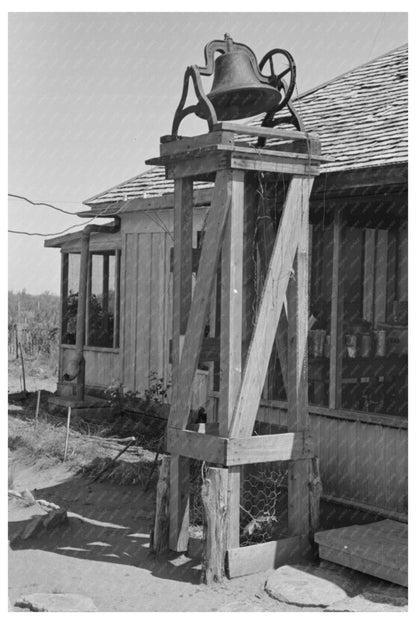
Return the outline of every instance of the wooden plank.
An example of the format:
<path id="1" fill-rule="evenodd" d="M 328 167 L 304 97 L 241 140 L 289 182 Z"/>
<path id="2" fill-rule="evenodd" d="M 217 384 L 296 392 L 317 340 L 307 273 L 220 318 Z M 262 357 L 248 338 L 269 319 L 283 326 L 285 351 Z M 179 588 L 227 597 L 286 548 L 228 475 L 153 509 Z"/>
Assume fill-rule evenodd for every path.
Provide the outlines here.
<path id="1" fill-rule="evenodd" d="M 331 298 L 331 326 L 330 333 L 331 337 L 330 356 L 329 387 L 329 407 L 333 409 L 341 407 L 342 384 L 342 363 L 344 347 L 343 338 L 343 299 L 342 254 L 344 230 L 343 223 L 343 215 L 341 210 L 337 210 L 334 214 L 332 238 L 333 237 L 332 275 Z"/>
<path id="2" fill-rule="evenodd" d="M 170 486 L 169 509 L 170 520 L 169 527 L 169 545 L 171 550 L 178 552 L 186 552 L 188 544 L 189 534 L 189 459 L 172 453 L 170 467 Z"/>
<path id="3" fill-rule="evenodd" d="M 294 175 L 299 175 L 314 176 L 319 175 L 320 170 L 319 163 L 307 161 L 305 163 L 297 162 L 297 154 L 296 159 L 292 159 L 279 156 L 278 159 L 262 157 L 260 160 L 253 158 L 239 156 L 232 154 L 230 159 L 229 166 L 235 169 L 242 169 L 246 171 L 253 171 L 275 173 Z"/>
<path id="4" fill-rule="evenodd" d="M 192 295 L 192 242 L 193 220 L 193 184 L 190 179 L 175 180 L 174 203 L 174 247 L 173 280 L 172 329 L 172 375 L 173 397 L 178 390 L 179 384 L 181 350 L 183 338 L 186 330 Z M 169 540 L 171 549 L 179 552 L 187 549 L 189 533 L 189 459 L 172 453 L 170 477 L 170 525 Z"/>
<path id="5" fill-rule="evenodd" d="M 245 183 L 244 208 L 243 259 L 243 303 L 242 326 L 242 366 L 244 367 L 253 330 L 255 318 L 256 294 L 256 265 L 255 256 L 256 252 L 255 247 L 256 219 L 257 197 L 257 180 L 252 176 L 246 174 Z"/>
<path id="6" fill-rule="evenodd" d="M 239 438 L 229 440 L 226 451 L 226 466 L 277 461 L 288 461 L 292 459 L 299 459 L 311 456 L 304 433 L 289 433 L 254 436 L 247 438 Z"/>
<path id="7" fill-rule="evenodd" d="M 408 574 L 407 569 L 400 570 L 394 569 L 389 566 L 383 566 L 377 563 L 365 560 L 358 555 L 351 554 L 346 551 L 328 547 L 320 544 L 319 549 L 319 558 L 327 560 L 340 565 L 351 568 L 387 581 L 408 587 Z"/>
<path id="8" fill-rule="evenodd" d="M 150 350 L 150 326 L 151 310 L 150 306 L 151 280 L 151 237 L 146 234 L 138 234 L 138 267 L 136 301 L 136 340 L 135 363 L 136 376 L 135 379 L 137 389 L 142 393 L 149 385 L 149 376 L 150 370 L 149 366 Z"/>
<path id="9" fill-rule="evenodd" d="M 288 316 L 288 372 L 287 385 L 288 407 L 288 431 L 300 431 L 308 429 L 309 424 L 308 420 L 307 373 L 308 304 L 308 262 L 309 220 L 308 197 L 304 197 L 303 202 L 299 235 L 299 244 L 294 264 L 294 274 L 289 281 L 287 294 Z"/>
<path id="10" fill-rule="evenodd" d="M 228 437 L 232 416 L 241 382 L 242 362 L 242 323 L 243 289 L 243 254 L 244 232 L 244 194 L 245 172 L 232 172 L 230 178 L 230 187 L 231 199 L 224 236 L 221 255 L 221 329 L 220 352 L 220 381 L 218 411 L 219 431 L 220 436 Z M 236 466 L 228 471 L 228 493 L 227 500 L 228 510 L 226 548 L 238 547 L 240 530 L 239 522 L 240 514 L 240 468 Z"/>
<path id="11" fill-rule="evenodd" d="M 173 455 L 180 455 L 216 464 L 225 465 L 226 459 L 227 439 L 213 435 L 199 433 L 194 431 L 184 430 L 179 430 L 174 428 L 168 427 L 167 434 L 167 451 Z"/>
<path id="12" fill-rule="evenodd" d="M 234 145 L 234 134 L 229 131 L 215 131 L 209 133 L 192 137 L 186 137 L 178 136 L 176 140 L 167 142 L 160 142 L 160 156 L 179 155 L 185 151 L 188 151 L 197 148 L 221 145 Z"/>
<path id="13" fill-rule="evenodd" d="M 169 494 L 170 472 L 170 462 L 171 458 L 168 456 L 164 456 L 159 471 L 159 475 L 156 494 L 156 505 L 154 527 L 151 550 L 156 554 L 160 554 L 166 552 L 169 548 Z"/>
<path id="14" fill-rule="evenodd" d="M 149 365 L 149 372 L 156 372 L 159 378 L 164 375 L 163 357 L 164 341 L 165 290 L 165 238 L 165 234 L 155 233 L 151 235 L 151 269 L 150 292 L 150 317 L 149 322 L 150 326 L 149 330 L 150 342 Z"/>
<path id="15" fill-rule="evenodd" d="M 379 229 L 377 230 L 376 245 L 375 276 L 374 314 L 374 325 L 385 322 L 386 318 L 387 284 L 387 265 L 388 243 L 388 231 Z"/>
<path id="16" fill-rule="evenodd" d="M 197 179 L 202 177 L 207 180 L 207 174 L 214 174 L 219 171 L 229 168 L 230 164 L 230 152 L 221 151 L 223 152 L 215 151 L 198 157 L 190 152 L 186 160 L 174 161 L 171 163 L 166 164 L 166 179 L 192 178 Z M 164 162 L 155 160 L 154 164 L 165 164 Z"/>
<path id="17" fill-rule="evenodd" d="M 375 251 L 375 235 L 376 233 L 375 229 L 365 229 L 364 256 L 364 267 L 363 290 L 363 318 L 371 323 L 373 322 L 374 290 Z"/>
<path id="18" fill-rule="evenodd" d="M 120 282 L 121 278 L 121 250 L 117 249 L 115 252 L 115 265 L 114 269 L 115 281 L 114 304 L 114 318 L 113 322 L 114 326 L 113 335 L 113 348 L 118 348 L 120 344 L 120 292 L 121 286 Z"/>
<path id="19" fill-rule="evenodd" d="M 207 473 L 207 475 L 203 483 L 201 495 L 205 514 L 205 545 L 203 559 L 203 579 L 208 585 L 222 581 L 225 575 L 225 562 L 227 537 L 228 511 L 227 489 L 228 485 L 228 471 L 225 469 L 209 467 Z"/>
<path id="20" fill-rule="evenodd" d="M 229 578 L 234 578 L 266 571 L 274 569 L 283 565 L 293 563 L 310 558 L 311 554 L 311 546 L 307 535 L 301 535 L 264 543 L 238 548 L 228 550 L 227 555 L 227 574 Z"/>
<path id="21" fill-rule="evenodd" d="M 178 379 L 173 388 L 172 406 L 169 418 L 169 425 L 178 428 L 184 428 L 187 423 L 189 414 L 191 386 L 196 370 L 205 329 L 206 316 L 222 242 L 226 220 L 231 199 L 231 173 L 226 171 L 219 171 L 217 175 L 214 198 L 208 215 L 206 232 L 202 248 L 200 265 L 195 286 L 188 324 L 184 342 Z"/>
<path id="22" fill-rule="evenodd" d="M 243 228 L 244 206 L 244 172 L 233 172 L 230 176 L 230 188 L 231 198 L 221 255 L 221 330 L 220 353 L 219 428 L 220 435 L 224 437 L 228 436 L 231 420 L 241 381 L 242 359 L 242 319 L 243 273 Z"/>
<path id="23" fill-rule="evenodd" d="M 136 323 L 137 319 L 136 310 L 137 296 L 136 298 L 137 282 L 137 271 L 138 267 L 137 262 L 137 235 L 133 234 L 125 234 L 125 252 L 123 255 L 124 276 L 123 285 L 124 302 L 123 327 L 123 343 L 122 347 L 123 355 L 123 368 L 122 375 L 124 388 L 130 390 L 135 390 L 135 364 L 136 342 Z"/>
<path id="24" fill-rule="evenodd" d="M 311 141 L 320 139 L 316 133 L 310 133 L 293 130 L 274 128 L 269 128 L 251 125 L 251 126 L 237 124 L 232 122 L 226 122 L 222 121 L 214 125 L 214 131 L 219 130 L 233 132 L 241 135 L 255 136 L 269 138 L 275 138 L 301 140 L 306 140 Z"/>
<path id="25" fill-rule="evenodd" d="M 398 231 L 396 227 L 388 231 L 387 269 L 386 300 L 386 320 L 389 324 L 393 322 L 393 309 L 394 301 L 397 300 L 397 269 L 398 241 Z"/>
<path id="26" fill-rule="evenodd" d="M 308 198 L 313 184 L 313 179 L 294 177 L 290 183 L 268 272 L 263 291 L 255 328 L 249 349 L 247 360 L 240 391 L 230 430 L 230 437 L 249 437 L 252 432 L 269 363 L 273 342 L 268 339 L 270 335 L 275 335 L 297 247 L 301 220 L 301 213 L 304 206 L 304 197 Z"/>

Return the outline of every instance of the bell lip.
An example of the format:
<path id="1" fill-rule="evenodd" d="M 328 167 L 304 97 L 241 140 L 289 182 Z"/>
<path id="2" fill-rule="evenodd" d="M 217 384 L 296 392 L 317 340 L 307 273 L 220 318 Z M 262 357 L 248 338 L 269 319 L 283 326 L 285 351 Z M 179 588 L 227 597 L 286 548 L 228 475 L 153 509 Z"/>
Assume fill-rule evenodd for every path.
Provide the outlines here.
<path id="1" fill-rule="evenodd" d="M 235 113 L 235 107 L 231 108 L 227 114 L 226 110 L 218 108 L 215 104 L 215 99 L 224 95 L 234 95 L 240 92 L 243 99 L 244 97 L 244 92 L 253 91 L 253 85 L 244 85 L 234 89 L 211 91 L 207 96 L 214 108 L 219 121 L 226 121 L 242 119 L 253 117 L 261 114 L 265 114 L 277 108 L 282 98 L 280 91 L 269 85 L 265 85 L 260 87 L 256 87 L 255 92 L 259 95 L 261 91 L 265 100 L 268 100 L 267 105 L 259 106 L 255 109 L 250 111 L 245 111 L 241 113 Z M 206 116 L 202 113 L 202 108 L 199 104 L 195 112 L 198 117 L 206 120 Z M 271 96 L 275 96 L 273 102 Z"/>

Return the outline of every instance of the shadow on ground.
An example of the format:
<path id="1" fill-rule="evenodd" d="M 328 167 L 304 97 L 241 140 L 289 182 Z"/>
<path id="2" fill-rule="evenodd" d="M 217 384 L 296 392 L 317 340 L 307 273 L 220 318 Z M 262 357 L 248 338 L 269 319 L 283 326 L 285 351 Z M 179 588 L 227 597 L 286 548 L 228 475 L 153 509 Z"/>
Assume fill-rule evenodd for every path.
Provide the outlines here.
<path id="1" fill-rule="evenodd" d="M 26 519 L 9 521 L 9 532 L 10 546 L 12 550 L 41 550 L 76 558 L 122 564 L 147 569 L 156 577 L 195 584 L 200 584 L 200 575 L 199 562 L 174 553 L 156 557 L 149 550 L 150 533 L 154 509 L 154 492 L 145 493 L 142 488 L 131 486 L 119 486 L 107 483 L 92 483 L 82 477 L 74 477 L 55 486 L 36 490 L 34 494 L 36 499 L 43 499 L 54 503 L 67 510 L 69 518 L 68 523 L 25 540 L 19 537 L 27 525 L 38 513 L 37 509 Z M 31 508 L 27 508 L 28 516 Z"/>

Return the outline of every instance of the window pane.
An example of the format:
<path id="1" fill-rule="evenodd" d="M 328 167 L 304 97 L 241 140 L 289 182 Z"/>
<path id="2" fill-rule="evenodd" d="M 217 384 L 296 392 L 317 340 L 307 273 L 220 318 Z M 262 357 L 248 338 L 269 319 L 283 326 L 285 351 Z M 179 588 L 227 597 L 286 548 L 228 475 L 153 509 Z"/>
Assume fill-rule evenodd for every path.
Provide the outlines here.
<path id="1" fill-rule="evenodd" d="M 63 314 L 62 315 L 62 340 L 63 344 L 75 344 L 76 338 L 76 322 L 78 302 L 79 275 L 80 265 L 80 254 L 70 253 L 67 256 L 67 264 L 64 270 L 64 279 L 62 297 Z"/>

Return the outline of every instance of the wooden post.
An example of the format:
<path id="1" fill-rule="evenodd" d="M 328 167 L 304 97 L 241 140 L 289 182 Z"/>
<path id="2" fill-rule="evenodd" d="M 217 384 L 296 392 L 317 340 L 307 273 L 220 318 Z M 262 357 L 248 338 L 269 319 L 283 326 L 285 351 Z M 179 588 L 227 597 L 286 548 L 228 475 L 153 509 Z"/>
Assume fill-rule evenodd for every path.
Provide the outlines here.
<path id="1" fill-rule="evenodd" d="M 35 417 L 35 427 L 37 426 L 38 422 L 39 411 L 40 405 L 41 391 L 42 390 L 38 389 L 37 394 L 37 399 Z"/>
<path id="2" fill-rule="evenodd" d="M 24 359 L 22 346 L 20 342 L 19 343 L 20 352 L 21 362 L 22 371 L 23 387 L 23 391 L 26 392 L 26 383 L 25 372 Z"/>
<path id="3" fill-rule="evenodd" d="M 333 248 L 332 271 L 331 308 L 331 330 L 329 384 L 329 408 L 336 409 L 341 407 L 342 383 L 342 368 L 344 349 L 343 324 L 343 290 L 342 283 L 343 279 L 342 270 L 343 224 L 343 216 L 340 208 L 334 213 L 333 230 Z"/>
<path id="4" fill-rule="evenodd" d="M 174 243 L 173 274 L 173 322 L 172 345 L 172 383 L 174 392 L 173 403 L 179 389 L 179 369 L 184 337 L 187 325 L 192 295 L 192 243 L 193 221 L 193 183 L 190 178 L 175 180 L 174 215 L 174 230 L 175 234 Z M 187 551 L 189 526 L 189 458 L 176 455 L 171 457 L 170 470 L 170 519 L 169 542 L 171 550 L 178 551 Z"/>
<path id="5" fill-rule="evenodd" d="M 201 492 L 205 515 L 205 531 L 203 565 L 203 579 L 206 584 L 218 583 L 223 581 L 225 573 L 225 559 L 227 547 L 227 487 L 228 473 L 227 469 L 219 468 L 209 468 L 203 484 Z"/>
<path id="6" fill-rule="evenodd" d="M 221 287 L 221 332 L 220 365 L 219 420 L 219 436 L 228 437 L 232 416 L 241 382 L 242 366 L 242 338 L 243 272 L 244 198 L 244 181 L 245 175 L 243 171 L 232 171 L 230 175 L 230 185 L 229 192 L 231 196 L 230 207 L 225 232 L 222 250 L 221 271 L 222 276 Z M 240 466 L 229 468 L 228 475 L 228 509 L 227 548 L 239 547 L 240 489 Z"/>
<path id="7" fill-rule="evenodd" d="M 288 363 L 288 432 L 308 431 L 307 362 L 308 306 L 308 257 L 309 235 L 309 197 L 306 193 L 302 198 L 301 216 L 299 232 L 299 243 L 294 265 L 294 273 L 289 281 L 287 294 L 288 314 L 288 338 L 289 342 Z M 309 501 L 308 488 L 310 459 L 302 459 L 295 461 L 289 462 L 288 499 L 288 520 L 289 532 L 293 535 L 307 534 L 309 529 Z"/>
<path id="8" fill-rule="evenodd" d="M 71 406 L 68 407 L 67 416 L 66 434 L 65 445 L 63 461 L 65 462 L 67 457 L 68 448 L 69 440 L 70 425 L 71 415 Z"/>
<path id="9" fill-rule="evenodd" d="M 169 493 L 170 467 L 171 456 L 165 456 L 162 460 L 160 467 L 156 496 L 156 509 L 152 543 L 152 549 L 155 554 L 160 554 L 169 550 Z"/>

